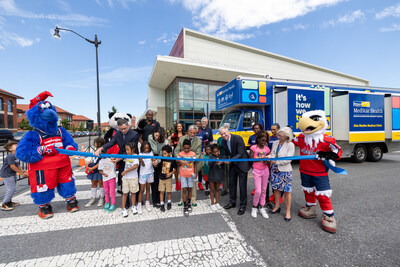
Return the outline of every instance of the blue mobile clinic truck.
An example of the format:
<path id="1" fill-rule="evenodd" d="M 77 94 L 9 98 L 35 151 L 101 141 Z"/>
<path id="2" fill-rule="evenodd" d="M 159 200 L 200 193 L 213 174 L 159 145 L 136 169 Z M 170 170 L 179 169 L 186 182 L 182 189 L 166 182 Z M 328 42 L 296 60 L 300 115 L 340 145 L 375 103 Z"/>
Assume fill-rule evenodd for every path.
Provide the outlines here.
<path id="1" fill-rule="evenodd" d="M 253 78 L 239 76 L 221 88 L 216 91 L 216 110 L 223 110 L 225 114 L 221 122 L 221 126 L 225 123 L 230 123 L 230 132 L 242 136 L 247 145 L 249 136 L 253 135 L 252 126 L 257 122 L 263 125 L 264 129 L 269 129 L 272 123 L 278 122 L 281 126 L 291 125 L 295 134 L 299 134 L 298 121 L 303 113 L 312 110 L 325 110 L 329 125 L 327 133 L 333 136 L 343 148 L 343 157 L 352 157 L 355 162 L 362 162 L 366 160 L 379 161 L 384 153 L 400 149 L 400 89 L 389 89 L 365 86 L 351 86 L 335 84 Z"/>

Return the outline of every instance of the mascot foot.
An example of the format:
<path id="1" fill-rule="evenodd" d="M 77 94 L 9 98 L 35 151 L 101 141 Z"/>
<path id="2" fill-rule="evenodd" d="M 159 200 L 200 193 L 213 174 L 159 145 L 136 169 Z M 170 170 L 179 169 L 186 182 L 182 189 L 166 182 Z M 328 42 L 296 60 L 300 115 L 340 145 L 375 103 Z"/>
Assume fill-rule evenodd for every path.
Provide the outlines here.
<path id="1" fill-rule="evenodd" d="M 74 199 L 68 202 L 67 203 L 67 207 L 70 213 L 76 212 L 79 211 L 78 202 L 75 197 Z"/>
<path id="2" fill-rule="evenodd" d="M 53 217 L 52 206 L 48 204 L 43 207 L 41 207 L 39 208 L 39 212 L 38 214 L 41 219 L 48 219 Z"/>
<path id="3" fill-rule="evenodd" d="M 312 206 L 310 207 L 304 206 L 306 207 L 303 207 L 299 210 L 298 215 L 306 219 L 315 218 L 317 216 L 316 211 L 316 206 Z"/>
<path id="4" fill-rule="evenodd" d="M 336 233 L 337 227 L 337 222 L 333 215 L 330 217 L 325 214 L 324 213 L 322 220 L 322 229 L 328 232 L 333 234 Z"/>

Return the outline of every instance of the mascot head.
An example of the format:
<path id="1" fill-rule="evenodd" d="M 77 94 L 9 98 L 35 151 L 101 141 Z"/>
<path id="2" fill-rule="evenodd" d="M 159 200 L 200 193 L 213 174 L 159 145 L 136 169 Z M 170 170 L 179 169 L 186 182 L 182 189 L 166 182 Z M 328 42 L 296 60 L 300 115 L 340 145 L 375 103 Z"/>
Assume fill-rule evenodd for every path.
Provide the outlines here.
<path id="1" fill-rule="evenodd" d="M 305 137 L 305 142 L 308 146 L 312 147 L 317 145 L 320 141 L 323 141 L 323 137 L 325 132 L 328 127 L 328 123 L 327 121 L 325 112 L 321 110 L 315 110 L 304 113 L 299 121 L 299 127 L 301 131 Z"/>
<path id="2" fill-rule="evenodd" d="M 116 130 L 118 130 L 117 120 L 120 119 L 124 119 L 129 123 L 127 124 L 131 125 L 131 121 L 132 115 L 128 113 L 122 113 L 116 112 L 118 113 L 110 112 L 109 113 L 109 121 L 110 127 L 111 127 Z"/>
<path id="3" fill-rule="evenodd" d="M 29 110 L 26 112 L 27 118 L 31 126 L 40 130 L 47 133 L 52 134 L 56 133 L 58 129 L 58 117 L 57 112 L 54 106 L 49 102 L 45 101 L 49 96 L 54 97 L 51 93 L 47 91 L 41 93 L 30 101 Z"/>

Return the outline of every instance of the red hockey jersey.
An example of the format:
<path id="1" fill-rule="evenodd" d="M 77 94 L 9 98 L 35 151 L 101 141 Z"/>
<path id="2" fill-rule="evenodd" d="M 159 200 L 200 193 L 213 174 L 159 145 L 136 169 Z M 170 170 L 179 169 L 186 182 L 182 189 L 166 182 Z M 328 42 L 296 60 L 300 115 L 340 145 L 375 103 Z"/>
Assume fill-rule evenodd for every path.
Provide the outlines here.
<path id="1" fill-rule="evenodd" d="M 305 143 L 304 138 L 305 138 L 303 134 L 300 134 L 299 136 L 293 139 L 293 143 L 300 148 L 300 155 L 316 155 L 318 151 L 326 152 L 331 151 L 337 154 L 340 160 L 342 155 L 342 151 L 341 146 L 337 145 L 336 140 L 332 137 L 325 134 L 324 135 L 323 141 L 318 143 L 318 145 L 311 148 Z M 328 176 L 328 168 L 325 166 L 323 161 L 319 160 L 300 160 L 300 172 L 308 175 L 315 176 Z"/>

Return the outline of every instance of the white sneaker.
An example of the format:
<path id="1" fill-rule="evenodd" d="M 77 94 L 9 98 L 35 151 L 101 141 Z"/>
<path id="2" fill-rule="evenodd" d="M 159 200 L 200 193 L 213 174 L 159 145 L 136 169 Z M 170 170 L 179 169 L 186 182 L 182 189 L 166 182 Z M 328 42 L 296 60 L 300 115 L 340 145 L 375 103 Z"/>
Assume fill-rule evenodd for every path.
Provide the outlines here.
<path id="1" fill-rule="evenodd" d="M 150 212 L 152 211 L 152 208 L 149 202 L 146 202 L 145 206 L 147 211 Z"/>
<path id="2" fill-rule="evenodd" d="M 269 217 L 267 212 L 265 208 L 260 208 L 259 211 L 263 218 L 268 219 Z"/>
<path id="3" fill-rule="evenodd" d="M 255 208 L 253 207 L 251 212 L 251 216 L 254 218 L 258 217 L 257 216 L 258 208 Z"/>
<path id="4" fill-rule="evenodd" d="M 140 202 L 137 206 L 137 210 L 138 214 L 142 214 L 143 213 L 142 209 L 142 205 Z"/>
<path id="5" fill-rule="evenodd" d="M 137 210 L 136 206 L 132 206 L 132 209 L 131 207 L 132 212 L 134 215 L 138 213 L 138 208 Z"/>
<path id="6" fill-rule="evenodd" d="M 211 205 L 211 209 L 212 211 L 216 211 L 217 209 L 218 208 L 214 205 Z"/>
<path id="7" fill-rule="evenodd" d="M 85 205 L 85 207 L 89 207 L 93 205 L 96 201 L 96 199 L 92 197 L 89 202 Z"/>
<path id="8" fill-rule="evenodd" d="M 100 197 L 99 200 L 98 205 L 97 203 L 97 207 L 101 207 L 105 204 L 105 200 L 104 197 Z"/>
<path id="9" fill-rule="evenodd" d="M 124 208 L 121 213 L 122 217 L 128 217 L 128 213 L 126 209 Z"/>
<path id="10" fill-rule="evenodd" d="M 217 210 L 221 210 L 223 208 L 218 204 L 220 203 L 216 203 L 215 205 L 217 209 Z"/>

